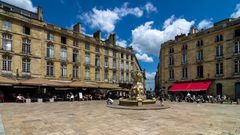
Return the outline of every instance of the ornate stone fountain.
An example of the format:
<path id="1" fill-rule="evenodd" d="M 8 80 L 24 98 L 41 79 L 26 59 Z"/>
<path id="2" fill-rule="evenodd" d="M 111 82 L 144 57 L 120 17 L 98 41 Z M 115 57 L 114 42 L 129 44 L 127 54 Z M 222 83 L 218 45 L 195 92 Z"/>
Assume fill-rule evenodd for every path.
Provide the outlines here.
<path id="1" fill-rule="evenodd" d="M 136 72 L 132 72 L 131 76 L 132 76 L 134 83 L 133 81 L 133 85 L 130 92 L 130 96 L 129 99 L 120 99 L 119 101 L 119 105 L 124 106 L 141 106 L 151 104 L 155 104 L 157 100 L 153 99 L 152 100 L 146 99 L 146 90 L 144 85 L 144 81 L 143 72 L 139 71 L 134 71 Z"/>

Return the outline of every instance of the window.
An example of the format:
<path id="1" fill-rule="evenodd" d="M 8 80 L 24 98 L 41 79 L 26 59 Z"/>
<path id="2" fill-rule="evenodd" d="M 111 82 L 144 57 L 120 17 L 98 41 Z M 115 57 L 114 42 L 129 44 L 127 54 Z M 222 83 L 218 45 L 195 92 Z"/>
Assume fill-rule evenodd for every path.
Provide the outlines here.
<path id="1" fill-rule="evenodd" d="M 124 79 L 124 73 L 125 72 L 121 71 L 121 80 L 123 83 Z"/>
<path id="2" fill-rule="evenodd" d="M 223 63 L 217 63 L 216 66 L 216 75 L 222 75 L 223 73 Z"/>
<path id="3" fill-rule="evenodd" d="M 11 51 L 12 49 L 12 35 L 11 34 L 3 33 L 2 36 L 2 44 L 3 50 L 7 51 Z"/>
<path id="4" fill-rule="evenodd" d="M 122 59 L 121 64 L 121 69 L 124 70 L 124 61 Z"/>
<path id="5" fill-rule="evenodd" d="M 109 54 L 109 51 L 106 47 L 104 50 L 104 54 L 107 55 Z"/>
<path id="6" fill-rule="evenodd" d="M 49 76 L 53 76 L 54 69 L 54 65 L 53 62 L 47 62 L 47 75 Z"/>
<path id="7" fill-rule="evenodd" d="M 174 49 L 172 48 L 169 49 L 169 54 L 170 54 L 174 53 Z"/>
<path id="8" fill-rule="evenodd" d="M 47 36 L 47 40 L 53 41 L 54 39 L 54 35 L 52 33 L 48 33 Z"/>
<path id="9" fill-rule="evenodd" d="M 172 80 L 174 79 L 174 71 L 175 70 L 171 69 L 169 71 L 169 79 Z"/>
<path id="10" fill-rule="evenodd" d="M 113 71 L 113 82 L 116 82 L 117 80 L 116 71 Z"/>
<path id="11" fill-rule="evenodd" d="M 61 60 L 66 61 L 67 59 L 67 49 L 63 47 L 61 49 Z"/>
<path id="12" fill-rule="evenodd" d="M 199 78 L 203 78 L 203 66 L 201 65 L 199 66 L 197 66 L 197 77 Z"/>
<path id="13" fill-rule="evenodd" d="M 122 52 L 121 54 L 121 58 L 123 59 L 124 58 L 124 54 Z"/>
<path id="14" fill-rule="evenodd" d="M 113 51 L 113 57 L 116 57 L 117 55 L 115 51 Z"/>
<path id="15" fill-rule="evenodd" d="M 182 68 L 182 79 L 187 79 L 188 75 L 188 72 L 186 67 L 184 68 Z"/>
<path id="16" fill-rule="evenodd" d="M 197 47 L 202 47 L 203 45 L 203 40 L 198 40 L 196 44 Z"/>
<path id="17" fill-rule="evenodd" d="M 216 48 L 216 57 L 222 57 L 223 55 L 223 45 L 218 45 Z"/>
<path id="18" fill-rule="evenodd" d="M 108 67 L 108 57 L 104 57 L 104 66 L 107 67 Z"/>
<path id="19" fill-rule="evenodd" d="M 99 47 L 96 47 L 95 50 L 96 53 L 99 53 L 100 51 Z"/>
<path id="20" fill-rule="evenodd" d="M 182 46 L 182 50 L 185 51 L 186 51 L 188 47 L 187 44 L 183 44 Z"/>
<path id="21" fill-rule="evenodd" d="M 27 35 L 30 35 L 30 28 L 26 26 L 23 26 L 23 33 Z"/>
<path id="22" fill-rule="evenodd" d="M 239 37 L 240 35 L 240 29 L 236 29 L 238 30 L 235 30 L 235 37 Z"/>
<path id="23" fill-rule="evenodd" d="M 95 55 L 95 66 L 100 67 L 100 56 L 99 55 Z"/>
<path id="24" fill-rule="evenodd" d="M 100 69 L 99 68 L 95 68 L 95 80 L 100 81 Z"/>
<path id="25" fill-rule="evenodd" d="M 73 42 L 73 47 L 78 47 L 78 42 L 79 41 L 75 40 Z"/>
<path id="26" fill-rule="evenodd" d="M 183 52 L 182 55 L 182 64 L 186 64 L 187 62 L 187 52 Z"/>
<path id="27" fill-rule="evenodd" d="M 169 65 L 174 65 L 174 56 L 169 56 Z"/>
<path id="28" fill-rule="evenodd" d="M 129 59 L 129 55 L 126 55 L 126 59 L 128 60 Z"/>
<path id="29" fill-rule="evenodd" d="M 217 35 L 216 34 L 215 41 L 216 42 L 224 41 L 223 40 L 223 35 L 221 34 Z"/>
<path id="30" fill-rule="evenodd" d="M 131 56 L 131 60 L 133 60 L 133 56 Z"/>
<path id="31" fill-rule="evenodd" d="M 74 79 L 78 78 L 78 66 L 73 66 L 73 71 L 72 75 L 73 73 L 73 77 Z"/>
<path id="32" fill-rule="evenodd" d="M 67 40 L 66 37 L 61 36 L 61 42 L 62 44 L 66 44 Z"/>
<path id="33" fill-rule="evenodd" d="M 50 58 L 54 58 L 54 46 L 52 44 L 48 44 L 47 47 L 47 57 Z"/>
<path id="34" fill-rule="evenodd" d="M 108 69 L 104 69 L 104 80 L 107 81 L 108 81 Z"/>
<path id="35" fill-rule="evenodd" d="M 117 63 L 115 57 L 113 60 L 113 68 L 116 69 L 116 67 Z"/>
<path id="36" fill-rule="evenodd" d="M 197 61 L 202 61 L 203 59 L 203 50 L 199 50 L 198 52 L 197 50 Z"/>
<path id="37" fill-rule="evenodd" d="M 3 24 L 3 30 L 11 30 L 12 26 L 12 23 L 8 21 L 4 21 Z"/>
<path id="38" fill-rule="evenodd" d="M 73 50 L 73 62 L 76 63 L 78 62 L 78 50 Z"/>
<path id="39" fill-rule="evenodd" d="M 89 52 L 85 52 L 85 63 L 86 65 L 90 65 L 90 53 Z"/>
<path id="40" fill-rule="evenodd" d="M 29 73 L 30 73 L 30 59 L 24 59 L 26 58 L 22 59 L 22 72 Z"/>
<path id="41" fill-rule="evenodd" d="M 90 68 L 89 67 L 85 67 L 85 78 L 86 80 L 90 80 Z"/>
<path id="42" fill-rule="evenodd" d="M 240 41 L 236 41 L 234 47 L 234 52 L 235 54 L 239 54 L 240 52 Z"/>
<path id="43" fill-rule="evenodd" d="M 66 64 L 61 64 L 61 75 L 62 77 L 66 77 L 67 75 L 67 68 Z"/>
<path id="44" fill-rule="evenodd" d="M 129 82 L 129 72 L 127 72 L 126 75 L 126 81 Z"/>
<path id="45" fill-rule="evenodd" d="M 240 73 L 240 60 L 235 60 L 234 65 L 234 69 L 235 73 Z"/>
<path id="46" fill-rule="evenodd" d="M 25 54 L 30 54 L 30 52 L 31 40 L 27 39 L 28 38 L 23 38 L 22 41 L 22 53 Z"/>
<path id="47" fill-rule="evenodd" d="M 85 44 L 85 50 L 91 51 L 90 50 L 90 45 L 89 44 Z"/>
<path id="48" fill-rule="evenodd" d="M 3 68 L 1 68 L 5 71 L 11 71 L 11 69 L 12 57 L 10 56 L 3 56 Z"/>
<path id="49" fill-rule="evenodd" d="M 134 71 L 134 65 L 132 61 L 131 66 L 131 71 Z"/>
<path id="50" fill-rule="evenodd" d="M 129 70 L 129 64 L 126 60 L 126 70 Z"/>

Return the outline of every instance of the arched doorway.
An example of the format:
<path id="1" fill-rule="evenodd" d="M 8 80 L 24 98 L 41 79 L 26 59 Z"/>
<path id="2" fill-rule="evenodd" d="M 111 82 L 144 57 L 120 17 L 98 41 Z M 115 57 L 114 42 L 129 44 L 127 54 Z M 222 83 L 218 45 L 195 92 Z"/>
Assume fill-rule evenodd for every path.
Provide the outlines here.
<path id="1" fill-rule="evenodd" d="M 235 85 L 235 97 L 236 99 L 240 99 L 240 82 L 237 82 Z"/>
<path id="2" fill-rule="evenodd" d="M 217 95 L 221 95 L 222 97 L 222 84 L 221 83 L 217 83 L 216 88 L 216 93 Z"/>

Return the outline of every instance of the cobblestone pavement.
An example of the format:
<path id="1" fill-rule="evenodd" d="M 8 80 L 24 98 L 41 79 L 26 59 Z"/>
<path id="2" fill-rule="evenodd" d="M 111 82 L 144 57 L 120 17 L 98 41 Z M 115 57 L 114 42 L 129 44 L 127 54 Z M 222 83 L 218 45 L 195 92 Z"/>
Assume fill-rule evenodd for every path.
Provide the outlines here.
<path id="1" fill-rule="evenodd" d="M 33 103 L 29 104 L 19 103 L 8 103 L 0 104 L 0 112 L 4 125 L 6 135 L 94 135 L 160 135 L 158 134 L 165 135 L 240 135 L 240 105 L 218 104 L 177 103 L 165 102 L 172 108 L 161 110 L 143 110 L 139 111 L 133 110 L 124 110 L 108 108 L 104 101 L 83 101 L 81 102 L 66 102 L 44 103 Z"/>

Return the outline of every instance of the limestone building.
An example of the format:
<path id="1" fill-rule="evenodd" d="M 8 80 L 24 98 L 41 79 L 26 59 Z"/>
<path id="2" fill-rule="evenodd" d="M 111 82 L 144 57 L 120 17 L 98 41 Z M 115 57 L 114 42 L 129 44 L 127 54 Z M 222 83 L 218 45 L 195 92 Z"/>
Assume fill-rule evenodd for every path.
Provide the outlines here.
<path id="1" fill-rule="evenodd" d="M 81 33 L 81 26 L 78 22 L 74 27 L 72 31 L 46 22 L 43 19 L 42 9 L 38 7 L 37 14 L 3 2 L 0 2 L 0 33 L 1 37 L 0 44 L 0 74 L 2 78 L 2 88 L 0 89 L 4 90 L 6 85 L 9 89 L 20 88 L 26 85 L 45 87 L 48 89 L 53 89 L 57 87 L 66 88 L 89 88 L 112 89 L 120 89 L 129 88 L 132 82 L 131 77 L 131 73 L 137 70 L 141 70 L 141 69 L 132 47 L 124 48 L 116 45 L 116 36 L 114 33 L 110 34 L 108 40 L 102 40 L 100 31 L 95 32 L 92 37 Z"/>
<path id="2" fill-rule="evenodd" d="M 236 19 L 226 19 L 219 22 L 215 23 L 213 27 L 205 30 L 199 31 L 196 29 L 192 28 L 190 33 L 187 35 L 179 35 L 175 37 L 175 40 L 171 40 L 166 42 L 161 45 L 160 54 L 159 56 L 160 60 L 156 77 L 157 86 L 156 93 L 161 89 L 166 90 L 173 90 L 174 85 L 192 83 L 195 85 L 196 83 L 207 82 L 209 83 L 209 88 L 201 90 L 207 90 L 207 94 L 208 93 L 215 95 L 226 95 L 236 99 L 236 98 L 240 98 L 240 18 Z M 185 91 L 179 89 L 176 91 Z"/>

